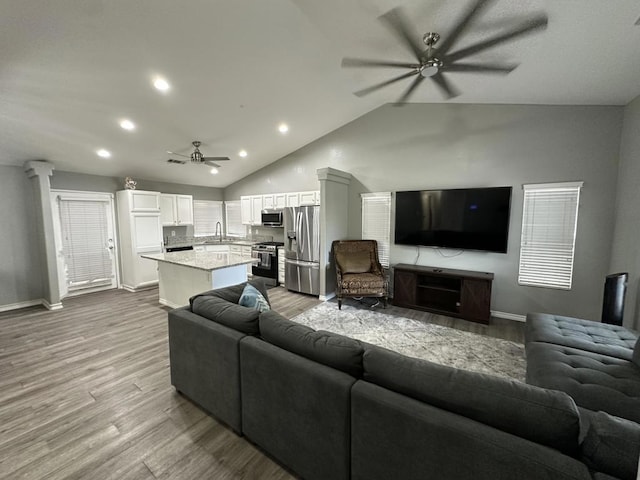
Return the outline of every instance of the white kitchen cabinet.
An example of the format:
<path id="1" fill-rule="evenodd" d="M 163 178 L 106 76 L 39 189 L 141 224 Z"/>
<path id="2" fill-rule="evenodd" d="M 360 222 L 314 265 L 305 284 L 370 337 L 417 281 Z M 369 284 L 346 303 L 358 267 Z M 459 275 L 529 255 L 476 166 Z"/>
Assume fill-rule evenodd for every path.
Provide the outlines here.
<path id="1" fill-rule="evenodd" d="M 284 247 L 278 247 L 278 283 L 284 286 L 285 282 L 285 256 Z"/>
<path id="2" fill-rule="evenodd" d="M 275 208 L 275 202 L 274 195 L 272 194 L 266 194 L 262 196 L 262 208 L 265 209 L 271 209 Z"/>
<path id="3" fill-rule="evenodd" d="M 193 224 L 193 197 L 189 195 L 160 194 L 160 212 L 162 224 L 164 226 L 170 226 L 189 225 Z"/>
<path id="4" fill-rule="evenodd" d="M 321 202 L 319 202 L 320 191 L 307 191 L 298 193 L 299 197 L 299 205 L 317 205 Z"/>
<path id="5" fill-rule="evenodd" d="M 218 245 L 212 244 L 206 244 L 205 247 L 205 251 L 208 252 L 225 253 L 229 253 L 230 251 L 229 245 L 225 244 Z"/>
<path id="6" fill-rule="evenodd" d="M 274 208 L 279 209 L 285 208 L 287 206 L 286 201 L 286 195 L 285 193 L 281 193 L 279 194 L 274 194 Z"/>
<path id="7" fill-rule="evenodd" d="M 289 207 L 295 207 L 299 206 L 299 193 L 297 192 L 290 192 L 285 194 L 286 196 L 286 206 Z"/>
<path id="8" fill-rule="evenodd" d="M 160 192 L 127 190 L 116 192 L 120 245 L 120 250 L 122 274 L 121 278 L 123 288 L 130 291 L 135 291 L 156 285 L 158 281 L 157 265 L 155 261 L 141 258 L 140 254 L 162 253 L 162 227 L 160 217 Z"/>
<path id="9" fill-rule="evenodd" d="M 248 225 L 261 225 L 261 212 L 263 208 L 263 195 L 252 195 L 250 196 L 241 196 L 241 219 L 243 224 Z"/>
<path id="10" fill-rule="evenodd" d="M 231 244 L 233 245 L 229 245 L 229 253 L 231 254 L 240 256 L 244 260 L 251 260 L 251 246 L 239 245 L 235 245 Z M 247 264 L 247 274 L 252 274 L 252 264 Z"/>

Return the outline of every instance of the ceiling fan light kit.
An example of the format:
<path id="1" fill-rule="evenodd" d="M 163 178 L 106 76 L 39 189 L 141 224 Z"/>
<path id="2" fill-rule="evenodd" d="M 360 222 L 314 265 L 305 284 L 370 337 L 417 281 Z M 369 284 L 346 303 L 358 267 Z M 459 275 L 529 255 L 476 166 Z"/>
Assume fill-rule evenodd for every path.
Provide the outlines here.
<path id="1" fill-rule="evenodd" d="M 456 42 L 481 11 L 494 1 L 492 0 L 475 0 L 461 16 L 438 48 L 434 48 L 441 38 L 438 32 L 428 32 L 423 35 L 422 42 L 418 41 L 401 8 L 397 7 L 379 17 L 380 21 L 386 25 L 415 58 L 415 62 L 390 61 L 345 57 L 342 61 L 342 67 L 366 67 L 409 68 L 408 72 L 355 92 L 356 96 L 363 96 L 410 77 L 415 76 L 413 80 L 395 104 L 399 105 L 406 103 L 417 87 L 426 77 L 434 82 L 446 99 L 457 97 L 461 93 L 446 79 L 444 74 L 449 72 L 491 74 L 507 74 L 516 68 L 517 64 L 479 63 L 459 63 L 460 60 L 535 31 L 546 28 L 549 18 L 544 14 L 540 14 L 527 20 L 521 24 L 459 50 L 451 51 Z"/>
<path id="2" fill-rule="evenodd" d="M 230 157 L 205 157 L 199 149 L 201 142 L 196 140 L 192 142 L 194 149 L 190 155 L 186 155 L 167 150 L 167 154 L 180 156 L 189 159 L 191 163 L 199 165 L 205 165 L 212 167 L 211 172 L 213 174 L 218 174 L 218 169 L 222 167 L 216 162 L 229 161 Z M 184 165 L 188 162 L 185 160 L 169 158 L 167 161 L 168 163 Z"/>

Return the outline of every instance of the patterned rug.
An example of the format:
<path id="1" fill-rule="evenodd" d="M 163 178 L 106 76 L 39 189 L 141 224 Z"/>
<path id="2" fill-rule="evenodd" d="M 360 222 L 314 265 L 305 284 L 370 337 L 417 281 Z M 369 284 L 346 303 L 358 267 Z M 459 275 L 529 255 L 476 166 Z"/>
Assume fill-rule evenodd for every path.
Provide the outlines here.
<path id="1" fill-rule="evenodd" d="M 524 381 L 526 365 L 523 345 L 519 343 L 480 335 L 429 323 L 424 321 L 391 315 L 382 311 L 360 308 L 345 303 L 339 311 L 336 302 L 325 302 L 291 319 L 315 329 L 334 332 L 393 350 L 408 356 L 427 360 L 437 363 L 467 370 Z"/>

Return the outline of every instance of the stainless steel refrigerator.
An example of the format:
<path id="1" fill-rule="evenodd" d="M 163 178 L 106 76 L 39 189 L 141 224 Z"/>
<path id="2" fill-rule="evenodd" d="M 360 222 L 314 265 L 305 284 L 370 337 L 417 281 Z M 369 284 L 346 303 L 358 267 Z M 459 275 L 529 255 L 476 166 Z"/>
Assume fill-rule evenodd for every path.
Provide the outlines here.
<path id="1" fill-rule="evenodd" d="M 320 271 L 319 267 L 320 253 L 319 245 L 320 241 L 320 206 L 301 206 L 299 207 L 288 207 L 284 209 L 285 253 L 285 287 L 290 290 L 319 296 L 320 290 Z"/>

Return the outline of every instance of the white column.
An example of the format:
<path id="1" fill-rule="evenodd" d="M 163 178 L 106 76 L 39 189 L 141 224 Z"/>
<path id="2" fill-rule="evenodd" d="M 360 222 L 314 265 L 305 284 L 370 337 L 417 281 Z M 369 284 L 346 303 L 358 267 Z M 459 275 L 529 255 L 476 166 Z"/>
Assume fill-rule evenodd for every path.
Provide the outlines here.
<path id="1" fill-rule="evenodd" d="M 53 165 L 45 161 L 30 161 L 25 163 L 25 170 L 32 183 L 36 209 L 37 227 L 41 257 L 45 267 L 45 274 L 43 278 L 43 291 L 44 295 L 43 302 L 46 308 L 52 310 L 61 309 L 62 307 L 57 269 L 57 261 L 55 247 L 54 230 L 52 213 L 50 180 L 53 170 Z"/>
<path id="2" fill-rule="evenodd" d="M 334 296 L 336 287 L 335 268 L 330 255 L 331 245 L 334 240 L 347 239 L 348 231 L 349 186 L 352 174 L 331 168 L 317 169 L 318 178 L 320 182 L 320 223 L 321 227 L 320 236 L 320 300 L 326 300 Z"/>

